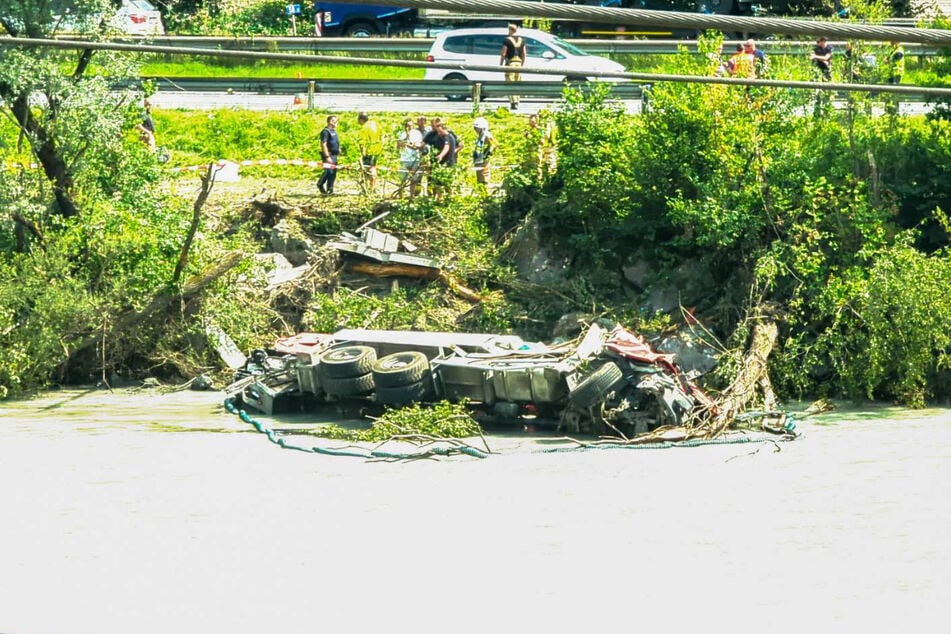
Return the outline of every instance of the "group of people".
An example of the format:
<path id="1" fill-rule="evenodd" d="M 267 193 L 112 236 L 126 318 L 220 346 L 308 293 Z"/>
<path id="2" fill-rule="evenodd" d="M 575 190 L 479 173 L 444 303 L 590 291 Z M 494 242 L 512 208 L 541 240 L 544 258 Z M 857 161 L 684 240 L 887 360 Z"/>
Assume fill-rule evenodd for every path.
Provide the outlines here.
<path id="1" fill-rule="evenodd" d="M 767 76 L 769 68 L 769 59 L 765 52 L 757 47 L 754 39 L 750 39 L 736 45 L 735 53 L 727 59 L 716 56 L 718 63 L 714 75 L 741 78 L 763 78 Z M 817 78 L 822 81 L 832 81 L 833 47 L 826 37 L 819 37 L 809 53 L 809 58 Z M 885 80 L 890 84 L 900 84 L 904 75 L 905 63 L 905 52 L 900 42 L 891 40 L 888 52 Z M 874 58 L 869 55 L 858 55 L 851 43 L 847 43 L 845 50 L 847 81 L 859 81 L 863 79 L 867 68 L 874 65 Z"/>
<path id="2" fill-rule="evenodd" d="M 825 37 L 819 37 L 816 42 L 809 56 L 818 77 L 823 81 L 832 81 L 832 67 L 833 47 Z M 870 55 L 860 55 L 849 41 L 845 47 L 846 70 L 846 79 L 851 82 L 864 80 L 866 72 L 875 65 L 874 57 Z M 896 40 L 892 40 L 887 51 L 885 79 L 886 83 L 896 85 L 902 83 L 905 67 L 905 52 L 901 43 Z"/>
<path id="3" fill-rule="evenodd" d="M 754 39 L 749 39 L 742 43 L 738 43 L 734 53 L 729 59 L 721 61 L 714 73 L 718 76 L 726 76 L 740 78 L 763 78 L 767 75 L 769 67 L 769 59 L 763 50 L 757 48 Z"/>
<path id="4" fill-rule="evenodd" d="M 427 183 L 433 196 L 442 198 L 451 184 L 452 170 L 457 164 L 463 142 L 441 117 L 434 117 L 427 122 L 425 115 L 414 120 L 406 118 L 396 136 L 396 146 L 399 156 L 399 193 L 407 192 L 411 199 L 424 192 L 423 177 L 428 175 Z M 362 112 L 356 117 L 360 127 L 357 133 L 357 143 L 360 155 L 360 166 L 366 188 L 371 192 L 377 189 L 379 163 L 385 150 L 385 140 L 382 128 L 368 113 Z M 328 115 L 326 125 L 320 134 L 320 148 L 323 170 L 316 185 L 322 194 L 332 196 L 340 164 L 341 142 L 337 130 L 338 116 Z M 474 138 L 472 153 L 472 163 L 478 184 L 487 185 L 489 177 L 489 160 L 496 148 L 496 140 L 489 130 L 488 121 L 482 116 L 473 121 Z"/>

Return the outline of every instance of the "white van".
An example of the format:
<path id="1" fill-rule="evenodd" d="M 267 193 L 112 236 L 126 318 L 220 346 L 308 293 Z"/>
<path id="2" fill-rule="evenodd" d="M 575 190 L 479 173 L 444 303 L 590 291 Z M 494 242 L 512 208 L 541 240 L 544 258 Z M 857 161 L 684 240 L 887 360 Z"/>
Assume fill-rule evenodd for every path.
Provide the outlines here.
<path id="1" fill-rule="evenodd" d="M 574 79 L 597 79 L 586 74 L 593 72 L 626 72 L 622 65 L 607 58 L 589 54 L 559 37 L 543 31 L 525 28 L 518 31 L 525 42 L 527 55 L 524 68 L 539 68 L 566 69 L 566 74 L 549 74 L 521 73 L 521 81 L 560 81 L 568 77 Z M 508 34 L 507 27 L 493 28 L 472 28 L 456 29 L 439 34 L 435 39 L 427 57 L 429 62 L 498 66 L 503 43 Z M 423 79 L 430 80 L 471 81 L 505 81 L 504 70 L 500 68 L 500 72 L 427 68 Z M 625 81 L 622 79 L 615 79 L 611 81 Z"/>

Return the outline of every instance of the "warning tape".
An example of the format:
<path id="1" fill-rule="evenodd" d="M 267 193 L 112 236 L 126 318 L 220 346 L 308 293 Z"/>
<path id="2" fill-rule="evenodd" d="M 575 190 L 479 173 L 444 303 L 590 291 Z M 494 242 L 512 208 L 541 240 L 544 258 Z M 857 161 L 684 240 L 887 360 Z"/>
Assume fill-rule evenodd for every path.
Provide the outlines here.
<path id="1" fill-rule="evenodd" d="M 335 164 L 318 161 L 301 159 L 264 159 L 232 161 L 222 159 L 213 164 L 220 169 L 229 163 L 242 167 L 253 166 L 284 166 L 288 165 L 315 168 L 344 170 L 345 169 L 365 169 L 360 162 L 345 164 Z M 490 165 L 477 167 L 473 166 L 465 169 L 472 171 L 479 171 L 488 167 L 492 169 L 515 169 L 518 165 Z M 188 171 L 197 171 L 207 169 L 209 164 L 170 168 L 171 172 Z M 408 170 L 402 167 L 393 167 L 376 165 L 377 171 L 403 172 Z M 421 165 L 417 170 L 428 170 L 428 166 Z"/>
<path id="2" fill-rule="evenodd" d="M 332 169 L 363 169 L 362 163 L 358 162 L 350 164 L 334 164 L 311 160 L 297 159 L 265 159 L 234 161 L 221 159 L 213 163 L 168 168 L 170 172 L 193 171 L 206 170 L 211 164 L 219 170 L 230 164 L 246 167 L 251 166 L 284 166 L 289 165 L 313 168 Z M 12 162 L 5 166 L 10 170 L 19 169 L 38 169 L 41 165 L 32 162 L 28 164 Z M 478 167 L 474 166 L 465 168 L 470 171 L 478 171 L 486 168 L 495 169 L 515 169 L 518 165 L 489 165 Z M 402 167 L 375 166 L 378 171 L 388 171 L 401 172 L 409 170 Z M 427 171 L 429 166 L 421 165 L 417 170 Z"/>

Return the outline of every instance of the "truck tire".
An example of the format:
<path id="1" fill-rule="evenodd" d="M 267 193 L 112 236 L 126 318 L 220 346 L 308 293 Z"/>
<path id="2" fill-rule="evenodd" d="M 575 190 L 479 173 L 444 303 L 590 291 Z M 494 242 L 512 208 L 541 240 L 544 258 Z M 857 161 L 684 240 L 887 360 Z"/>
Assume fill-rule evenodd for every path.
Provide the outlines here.
<path id="1" fill-rule="evenodd" d="M 347 25 L 345 32 L 346 37 L 371 37 L 379 34 L 379 29 L 372 22 L 361 20 Z"/>
<path id="2" fill-rule="evenodd" d="M 376 386 L 381 388 L 405 386 L 416 383 L 424 379 L 429 380 L 431 373 L 428 358 L 422 352 L 414 351 L 407 351 L 387 355 L 377 360 L 372 367 L 372 372 Z"/>
<path id="3" fill-rule="evenodd" d="M 375 398 L 378 403 L 390 405 L 405 405 L 416 402 L 425 402 L 431 400 L 434 394 L 431 377 L 427 376 L 422 380 L 406 385 L 383 387 L 378 386 L 376 389 Z"/>
<path id="4" fill-rule="evenodd" d="M 371 394 L 374 390 L 373 374 L 365 374 L 360 376 L 335 378 L 327 377 L 320 380 L 322 389 L 328 394 L 332 396 L 340 397 L 361 396 Z"/>
<path id="5" fill-rule="evenodd" d="M 625 383 L 621 369 L 613 362 L 607 362 L 586 378 L 569 394 L 569 402 L 576 408 L 585 409 L 601 400 L 609 393 Z"/>
<path id="6" fill-rule="evenodd" d="M 468 78 L 464 75 L 460 73 L 450 73 L 443 78 L 443 81 L 467 81 Z M 465 93 L 461 94 L 448 94 L 445 96 L 448 101 L 464 101 L 468 99 L 469 95 Z"/>
<path id="7" fill-rule="evenodd" d="M 370 346 L 344 346 L 338 348 L 334 348 L 326 352 L 320 357 L 318 367 L 318 377 L 322 380 L 326 378 L 341 378 L 361 376 L 369 373 L 376 359 L 376 351 Z"/>

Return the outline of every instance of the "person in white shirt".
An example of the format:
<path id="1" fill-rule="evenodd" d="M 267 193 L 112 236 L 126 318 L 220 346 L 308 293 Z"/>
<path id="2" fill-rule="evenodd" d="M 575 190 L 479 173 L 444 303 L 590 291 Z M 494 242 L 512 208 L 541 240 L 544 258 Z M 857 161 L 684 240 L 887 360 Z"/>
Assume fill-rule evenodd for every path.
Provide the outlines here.
<path id="1" fill-rule="evenodd" d="M 413 126 L 413 122 L 409 117 L 403 120 L 403 129 L 397 134 L 397 147 L 399 151 L 400 168 L 399 172 L 401 184 L 399 190 L 401 194 L 408 183 L 409 198 L 413 199 L 418 195 L 422 176 L 422 171 L 420 162 L 421 154 L 420 150 L 423 145 L 423 136 L 418 128 Z"/>

